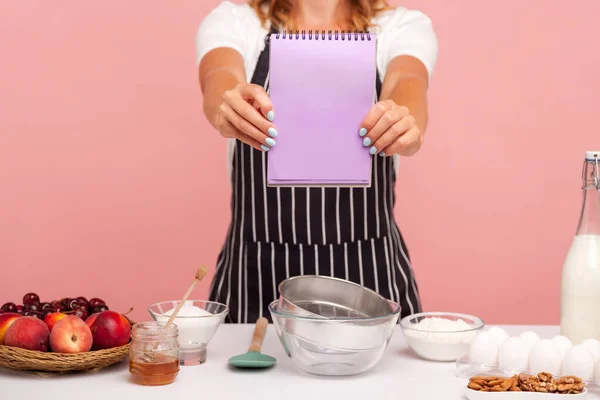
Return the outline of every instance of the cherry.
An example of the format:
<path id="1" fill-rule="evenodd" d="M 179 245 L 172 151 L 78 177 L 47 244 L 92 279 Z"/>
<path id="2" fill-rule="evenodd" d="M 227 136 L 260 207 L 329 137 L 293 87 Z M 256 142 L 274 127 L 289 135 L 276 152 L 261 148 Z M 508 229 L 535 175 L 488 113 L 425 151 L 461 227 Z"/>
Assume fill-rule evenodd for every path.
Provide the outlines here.
<path id="1" fill-rule="evenodd" d="M 17 310 L 16 312 L 18 313 L 22 313 L 23 311 L 24 306 L 22 305 L 18 305 L 16 306 Z"/>
<path id="2" fill-rule="evenodd" d="M 41 308 L 39 304 L 35 303 L 28 303 L 23 306 L 23 309 L 29 311 L 36 312 L 41 311 Z"/>
<path id="3" fill-rule="evenodd" d="M 85 297 L 81 296 L 79 297 L 76 298 L 76 299 L 79 303 L 81 307 L 86 309 L 87 310 L 89 306 L 88 301 Z"/>
<path id="4" fill-rule="evenodd" d="M 102 299 L 97 298 L 93 298 L 88 301 L 89 307 L 94 308 L 102 306 L 106 305 L 105 304 L 105 303 Z"/>
<path id="5" fill-rule="evenodd" d="M 107 306 L 103 305 L 101 306 L 100 306 L 92 308 L 91 313 L 92 314 L 99 313 L 105 311 L 107 311 L 109 308 Z"/>
<path id="6" fill-rule="evenodd" d="M 71 299 L 68 304 L 68 308 L 72 310 L 74 310 L 80 307 L 80 304 L 78 300 L 76 299 Z"/>
<path id="7" fill-rule="evenodd" d="M 66 309 L 63 305 L 59 304 L 55 306 L 54 306 L 52 310 L 52 312 L 58 313 L 62 313 L 62 312 L 66 311 Z"/>
<path id="8" fill-rule="evenodd" d="M 53 306 L 52 305 L 52 304 L 45 302 L 41 303 L 40 302 L 41 310 L 44 311 L 51 310 Z"/>
<path id="9" fill-rule="evenodd" d="M 29 304 L 38 303 L 41 301 L 40 300 L 39 296 L 35 293 L 27 293 L 23 298 L 23 303 L 24 305 Z"/>
<path id="10" fill-rule="evenodd" d="M 74 313 L 74 315 L 82 319 L 83 320 L 87 319 L 88 315 L 88 311 L 86 309 L 82 308 L 77 308 Z"/>
<path id="11" fill-rule="evenodd" d="M 66 307 L 68 307 L 68 305 L 71 299 L 69 298 L 62 298 L 60 301 L 60 303 Z"/>
<path id="12" fill-rule="evenodd" d="M 34 311 L 28 310 L 27 310 L 23 312 L 23 316 L 31 316 L 38 317 L 36 316 L 40 313 Z"/>
<path id="13" fill-rule="evenodd" d="M 3 312 L 15 312 L 17 311 L 17 307 L 14 303 L 10 302 L 6 303 L 0 308 Z"/>

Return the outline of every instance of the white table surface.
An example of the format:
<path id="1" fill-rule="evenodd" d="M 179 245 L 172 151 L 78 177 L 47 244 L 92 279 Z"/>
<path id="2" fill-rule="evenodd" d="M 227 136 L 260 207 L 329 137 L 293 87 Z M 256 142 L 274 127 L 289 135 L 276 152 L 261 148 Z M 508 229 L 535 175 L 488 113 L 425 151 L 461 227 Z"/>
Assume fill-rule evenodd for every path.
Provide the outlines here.
<path id="1" fill-rule="evenodd" d="M 269 326 L 263 347 L 263 353 L 274 356 L 278 361 L 274 368 L 266 370 L 243 371 L 230 369 L 226 360 L 231 356 L 246 351 L 254 325 L 235 325 L 223 324 L 208 347 L 207 362 L 200 366 L 182 367 L 174 383 L 170 385 L 157 387 L 143 387 L 130 382 L 126 361 L 110 368 L 93 373 L 73 374 L 46 378 L 7 370 L 0 370 L 0 399 L 89 400 L 152 399 L 163 400 L 191 398 L 206 400 L 219 399 L 304 399 L 332 399 L 336 400 L 363 399 L 375 400 L 382 399 L 406 400 L 421 399 L 438 399 L 442 400 L 463 399 L 463 391 L 467 381 L 454 377 L 455 364 L 430 362 L 419 359 L 407 346 L 400 330 L 395 333 L 384 358 L 375 368 L 361 375 L 350 377 L 323 377 L 310 375 L 298 370 L 284 353 L 272 325 Z M 502 326 L 513 336 L 529 328 L 548 338 L 558 333 L 558 327 L 548 326 Z M 600 398 L 598 394 L 590 393 L 587 398 Z"/>

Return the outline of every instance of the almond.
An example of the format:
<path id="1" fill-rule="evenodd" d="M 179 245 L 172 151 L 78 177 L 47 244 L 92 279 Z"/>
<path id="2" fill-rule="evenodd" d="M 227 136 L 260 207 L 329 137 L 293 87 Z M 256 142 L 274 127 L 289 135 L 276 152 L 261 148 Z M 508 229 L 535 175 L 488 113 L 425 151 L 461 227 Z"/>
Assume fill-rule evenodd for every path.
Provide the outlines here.
<path id="1" fill-rule="evenodd" d="M 504 389 L 508 389 L 513 386 L 513 379 L 509 379 L 511 378 L 507 379 L 501 384 L 501 387 Z"/>
<path id="2" fill-rule="evenodd" d="M 495 379 L 497 380 L 488 381 L 488 386 L 493 387 L 497 385 L 503 384 L 502 383 L 506 380 L 502 379 Z"/>

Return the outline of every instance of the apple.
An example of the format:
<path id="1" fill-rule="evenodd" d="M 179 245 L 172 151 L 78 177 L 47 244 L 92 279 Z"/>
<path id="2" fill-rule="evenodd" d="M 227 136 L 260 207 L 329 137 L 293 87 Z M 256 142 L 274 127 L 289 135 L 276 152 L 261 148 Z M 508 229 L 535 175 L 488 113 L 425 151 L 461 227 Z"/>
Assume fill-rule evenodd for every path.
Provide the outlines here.
<path id="1" fill-rule="evenodd" d="M 107 349 L 125 345 L 129 342 L 131 331 L 131 325 L 128 319 L 114 311 L 109 310 L 99 313 L 99 314 L 92 323 L 91 330 L 93 337 L 93 350 Z"/>
<path id="2" fill-rule="evenodd" d="M 10 312 L 8 313 L 3 313 L 0 317 L 0 345 L 4 345 L 4 339 L 6 332 L 13 322 L 17 319 L 21 317 L 21 315 L 17 313 Z"/>
<path id="3" fill-rule="evenodd" d="M 54 329 L 53 328 L 57 323 L 57 322 L 66 317 L 67 317 L 67 314 L 61 313 L 49 313 L 44 319 L 44 321 L 48 328 L 50 332 Z"/>
<path id="4" fill-rule="evenodd" d="M 60 353 L 77 353 L 86 352 L 90 350 L 92 346 L 93 338 L 90 329 L 82 319 L 74 315 L 69 315 L 58 321 L 50 333 L 50 346 L 52 351 Z"/>
<path id="5" fill-rule="evenodd" d="M 49 337 L 50 333 L 48 328 L 44 322 L 35 317 L 23 316 L 14 321 L 7 330 L 4 338 L 5 340 L 5 345 L 15 347 L 31 350 L 43 351 L 44 352 L 48 350 L 49 346 Z"/>

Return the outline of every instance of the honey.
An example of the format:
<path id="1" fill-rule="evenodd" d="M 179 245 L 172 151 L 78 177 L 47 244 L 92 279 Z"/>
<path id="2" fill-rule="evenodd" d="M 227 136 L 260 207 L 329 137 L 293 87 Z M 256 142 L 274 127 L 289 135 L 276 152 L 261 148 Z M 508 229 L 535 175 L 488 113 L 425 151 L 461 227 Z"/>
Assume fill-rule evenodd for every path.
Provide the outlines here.
<path id="1" fill-rule="evenodd" d="M 152 362 L 148 362 L 140 357 L 135 357 L 129 361 L 129 369 L 131 374 L 131 378 L 134 383 L 147 386 L 153 386 L 170 384 L 174 381 L 179 371 L 179 359 L 173 356 L 161 354 L 156 354 Z"/>
<path id="2" fill-rule="evenodd" d="M 155 322 L 145 322 L 136 324 L 132 328 L 132 338 L 129 350 L 129 369 L 131 376 L 131 381 L 139 385 L 152 386 L 165 385 L 173 383 L 180 369 L 180 352 L 178 340 L 178 329 L 176 325 L 172 324 L 165 329 L 162 324 Z"/>

